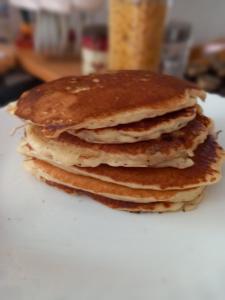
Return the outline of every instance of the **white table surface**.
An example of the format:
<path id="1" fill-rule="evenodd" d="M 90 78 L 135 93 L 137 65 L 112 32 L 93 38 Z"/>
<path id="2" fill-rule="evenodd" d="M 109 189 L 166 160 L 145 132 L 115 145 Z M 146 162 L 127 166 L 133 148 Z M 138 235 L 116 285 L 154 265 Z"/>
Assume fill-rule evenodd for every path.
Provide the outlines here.
<path id="1" fill-rule="evenodd" d="M 11 129 L 21 123 L 0 109 L 0 300 L 9 300 L 129 300 L 145 299 L 158 300 L 168 299 L 177 300 L 225 300 L 225 179 L 217 185 L 208 189 L 205 199 L 198 209 L 188 213 L 152 214 L 133 214 L 115 211 L 101 205 L 85 197 L 71 196 L 37 181 L 23 170 L 21 163 L 22 159 L 16 152 L 16 146 L 23 130 L 16 133 L 13 137 L 9 135 Z M 206 114 L 214 118 L 217 128 L 223 130 L 219 137 L 221 143 L 225 147 L 225 99 L 210 94 L 204 106 Z"/>

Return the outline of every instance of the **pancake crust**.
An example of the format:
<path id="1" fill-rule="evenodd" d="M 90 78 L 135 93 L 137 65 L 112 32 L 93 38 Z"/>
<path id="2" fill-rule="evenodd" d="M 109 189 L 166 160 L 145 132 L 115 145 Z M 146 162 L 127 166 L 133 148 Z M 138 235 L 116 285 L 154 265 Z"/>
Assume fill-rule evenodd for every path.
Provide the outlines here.
<path id="1" fill-rule="evenodd" d="M 49 140 L 43 135 L 39 127 L 29 126 L 26 129 L 26 137 L 25 142 L 32 148 L 33 152 L 44 159 L 50 159 L 56 163 L 66 166 L 96 167 L 101 164 L 107 164 L 111 166 L 140 167 L 155 166 L 159 165 L 160 167 L 167 166 L 174 166 L 174 163 L 170 164 L 171 160 L 183 158 L 182 164 L 175 167 L 184 168 L 193 164 L 189 157 L 193 156 L 193 152 L 200 143 L 204 142 L 212 126 L 212 121 L 208 118 L 202 115 L 197 115 L 196 119 L 192 121 L 185 127 L 178 131 L 164 135 L 159 139 L 129 144 L 94 144 L 88 143 L 78 138 L 67 133 L 62 134 L 55 140 Z"/>
<path id="2" fill-rule="evenodd" d="M 156 212 L 161 213 L 169 212 L 184 211 L 189 211 L 195 209 L 201 201 L 203 197 L 203 192 L 202 194 L 192 201 L 184 202 L 176 202 L 178 203 L 170 202 L 162 202 L 148 203 L 144 204 L 142 203 L 138 203 L 126 202 L 117 200 L 113 200 L 109 198 L 94 195 L 90 195 L 90 198 L 91 197 L 100 203 L 109 207 L 113 209 L 131 212 L 138 213 Z"/>
<path id="3" fill-rule="evenodd" d="M 198 186 L 215 184 L 217 182 L 221 179 L 221 169 L 225 159 L 225 152 L 215 140 L 214 136 L 209 136 L 205 142 L 196 149 L 193 159 L 194 163 L 191 167 L 184 169 L 179 169 L 167 167 L 168 168 L 124 168 L 122 167 L 116 168 L 104 165 L 94 168 L 83 168 L 71 167 L 69 170 L 82 175 L 86 175 L 106 181 L 111 182 L 134 188 L 145 188 L 164 190 L 193 188 Z"/>
<path id="4" fill-rule="evenodd" d="M 136 213 L 144 213 L 151 212 L 160 213 L 180 211 L 189 211 L 195 209 L 201 201 L 203 197 L 203 193 L 193 201 L 185 202 L 180 202 L 176 203 L 172 202 L 166 202 L 144 203 L 138 203 L 126 202 L 95 195 L 90 193 L 84 193 L 75 189 L 66 187 L 66 186 L 50 181 L 46 180 L 43 177 L 41 180 L 49 185 L 57 188 L 67 193 L 72 194 L 86 194 L 91 198 L 104 205 L 110 208 L 118 210 L 131 212 Z"/>
<path id="5" fill-rule="evenodd" d="M 48 136 L 54 137 L 69 129 L 79 129 L 84 128 L 91 129 L 109 127 L 139 121 L 143 119 L 163 115 L 169 112 L 176 111 L 196 104 L 196 97 L 205 98 L 206 94 L 194 84 L 166 75 L 155 74 L 147 71 L 120 71 L 104 74 L 83 76 L 77 77 L 68 77 L 49 82 L 34 88 L 27 92 L 19 99 L 15 113 L 19 117 L 40 126 L 44 127 Z"/>
<path id="6" fill-rule="evenodd" d="M 117 168 L 104 165 L 94 168 L 81 168 L 73 166 L 67 168 L 62 166 L 59 166 L 69 172 L 81 175 L 88 176 L 105 181 L 118 184 L 132 188 L 160 190 L 177 190 L 209 185 L 214 184 L 220 180 L 221 176 L 221 171 L 222 165 L 225 159 L 225 152 L 218 144 L 213 136 L 209 136 L 206 141 L 197 148 L 194 154 L 193 160 L 194 162 L 193 166 L 185 169 L 179 169 L 167 167 L 168 168 L 131 168 L 117 167 Z M 26 146 L 20 151 L 27 156 L 32 156 L 32 151 Z M 55 161 L 47 160 L 50 164 L 54 164 Z M 40 156 L 36 158 L 42 159 Z"/>
<path id="7" fill-rule="evenodd" d="M 155 118 L 145 119 L 138 122 L 134 123 L 119 125 L 114 127 L 90 130 L 86 129 L 82 129 L 78 131 L 70 130 L 69 133 L 78 137 L 88 142 L 93 143 L 104 143 L 108 144 L 119 143 L 132 143 L 140 141 L 144 141 L 152 139 L 157 139 L 163 134 L 172 132 L 180 129 L 187 125 L 187 123 L 194 119 L 196 116 L 197 110 L 197 106 L 188 108 L 161 116 Z"/>
<path id="8" fill-rule="evenodd" d="M 35 176 L 40 179 L 43 179 L 67 186 L 72 188 L 113 199 L 124 201 L 139 203 L 164 202 L 181 202 L 192 201 L 202 193 L 204 187 L 197 188 L 178 191 L 161 191 L 138 189 L 133 189 L 112 183 L 108 183 L 100 180 L 85 176 L 76 175 L 65 171 L 46 162 L 36 159 L 27 159 L 24 163 L 26 169 Z"/>

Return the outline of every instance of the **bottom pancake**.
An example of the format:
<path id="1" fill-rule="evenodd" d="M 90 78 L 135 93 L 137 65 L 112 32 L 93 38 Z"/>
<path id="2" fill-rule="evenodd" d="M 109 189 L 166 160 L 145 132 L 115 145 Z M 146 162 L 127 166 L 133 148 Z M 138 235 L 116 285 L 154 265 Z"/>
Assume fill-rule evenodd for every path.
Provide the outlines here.
<path id="1" fill-rule="evenodd" d="M 124 201 L 116 200 L 105 197 L 100 196 L 89 193 L 85 193 L 81 191 L 66 186 L 61 184 L 56 183 L 52 181 L 46 180 L 43 178 L 39 178 L 44 182 L 51 186 L 55 187 L 67 193 L 72 194 L 85 194 L 91 198 L 104 205 L 110 208 L 118 210 L 130 212 L 135 213 L 148 213 L 146 212 L 157 213 L 173 212 L 182 211 L 190 211 L 197 208 L 203 197 L 203 192 L 195 199 L 193 201 L 176 203 L 172 202 L 164 202 L 142 203 L 136 203 Z"/>
<path id="2" fill-rule="evenodd" d="M 143 204 L 141 203 L 124 202 L 122 201 L 109 199 L 109 198 L 92 195 L 94 199 L 102 204 L 107 206 L 113 209 L 138 213 L 156 212 L 161 213 L 168 212 L 185 211 L 189 211 L 195 209 L 201 201 L 203 197 L 203 193 L 202 192 L 197 198 L 192 201 L 186 202 L 181 202 L 177 203 L 171 202 L 159 202 Z"/>
<path id="3" fill-rule="evenodd" d="M 32 174 L 39 179 L 43 179 L 57 183 L 69 187 L 91 193 L 97 195 L 112 199 L 130 202 L 139 203 L 166 202 L 187 202 L 191 201 L 195 199 L 201 194 L 205 187 L 200 187 L 191 189 L 175 190 L 163 191 L 147 189 L 134 189 L 116 184 L 107 182 L 86 176 L 78 175 L 71 173 L 50 164 L 46 162 L 36 159 L 32 159 L 25 160 L 24 164 L 26 169 Z"/>

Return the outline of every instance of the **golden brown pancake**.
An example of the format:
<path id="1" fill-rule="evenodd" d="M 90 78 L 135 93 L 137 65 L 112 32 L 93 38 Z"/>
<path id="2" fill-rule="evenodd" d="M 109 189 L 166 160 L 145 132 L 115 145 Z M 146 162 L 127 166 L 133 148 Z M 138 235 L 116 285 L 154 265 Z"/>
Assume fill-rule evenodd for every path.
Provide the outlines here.
<path id="1" fill-rule="evenodd" d="M 73 76 L 46 83 L 27 92 L 19 99 L 15 112 L 17 116 L 34 124 L 41 126 L 45 129 L 45 133 L 50 137 L 57 137 L 61 132 L 71 129 L 77 130 L 83 128 L 92 129 L 108 127 L 140 121 L 142 119 L 154 117 L 195 105 L 197 96 L 204 99 L 206 94 L 194 84 L 166 75 L 157 74 L 146 71 L 120 71 L 104 74 L 95 74 L 77 77 Z"/>
<path id="2" fill-rule="evenodd" d="M 191 201 L 195 199 L 200 196 L 205 187 L 200 187 L 192 189 L 177 190 L 169 191 L 159 191 L 147 189 L 133 189 L 116 184 L 106 182 L 86 176 L 76 175 L 63 170 L 48 163 L 37 159 L 31 159 L 29 160 L 25 160 L 24 164 L 26 169 L 32 174 L 39 179 L 43 179 L 49 181 L 79 190 L 106 197 L 112 199 L 131 202 L 139 203 L 162 202 L 182 202 Z"/>
<path id="3" fill-rule="evenodd" d="M 109 198 L 103 197 L 101 196 L 91 195 L 89 196 L 100 203 L 105 205 L 113 209 L 131 212 L 138 213 L 156 212 L 161 213 L 169 212 L 182 211 L 189 211 L 195 209 L 201 201 L 203 197 L 203 193 L 202 193 L 195 199 L 191 201 L 185 202 L 176 202 L 178 203 L 170 202 L 166 202 L 144 203 L 138 203 L 126 202 L 117 200 L 113 200 Z"/>
<path id="4" fill-rule="evenodd" d="M 194 119 L 196 116 L 197 110 L 197 106 L 192 107 L 188 108 L 161 116 L 155 118 L 145 119 L 138 122 L 134 123 L 119 125 L 114 127 L 88 130 L 89 129 L 82 129 L 77 131 L 73 130 L 70 130 L 69 133 L 78 137 L 88 142 L 93 143 L 104 143 L 108 144 L 119 143 L 132 143 L 140 141 L 144 141 L 152 139 L 157 139 L 163 134 L 172 132 L 180 129 L 187 125 L 187 123 Z"/>
<path id="5" fill-rule="evenodd" d="M 203 197 L 203 193 L 192 201 L 186 202 L 165 202 L 143 203 L 136 203 L 124 201 L 115 200 L 108 198 L 96 195 L 89 193 L 85 193 L 72 188 L 67 187 L 63 185 L 55 183 L 51 181 L 45 180 L 42 178 L 41 180 L 49 185 L 57 188 L 67 193 L 72 194 L 86 194 L 91 198 L 104 205 L 110 208 L 118 210 L 131 212 L 136 213 L 158 212 L 159 213 L 169 212 L 182 211 L 189 211 L 195 209 L 201 201 Z"/>
<path id="6" fill-rule="evenodd" d="M 175 166 L 180 168 L 184 168 L 192 165 L 191 157 L 194 151 L 200 143 L 204 142 L 212 126 L 212 121 L 208 118 L 202 115 L 197 115 L 196 119 L 192 121 L 185 127 L 178 131 L 164 135 L 159 139 L 129 144 L 94 144 L 88 143 L 74 136 L 67 133 L 63 133 L 55 140 L 46 138 L 42 133 L 39 127 L 31 126 L 27 126 L 26 131 L 26 137 L 24 143 L 29 145 L 33 152 L 44 160 L 50 159 L 56 163 L 65 166 L 70 166 L 95 167 L 101 164 L 106 164 L 112 166 L 139 167 L 156 166 Z M 175 159 L 180 160 L 180 165 Z"/>
<path id="7" fill-rule="evenodd" d="M 112 167 L 105 165 L 101 165 L 95 168 L 81 168 L 73 166 L 65 168 L 61 164 L 59 167 L 63 168 L 67 171 L 75 174 L 87 176 L 105 181 L 114 183 L 133 188 L 142 189 L 165 190 L 174 190 L 185 189 L 214 184 L 220 180 L 221 176 L 221 171 L 222 165 L 225 159 L 225 152 L 218 144 L 212 136 L 209 136 L 205 142 L 196 149 L 193 159 L 194 163 L 191 167 L 184 169 L 180 169 L 168 167 L 164 168 L 136 168 Z M 35 156 L 29 148 L 24 147 L 22 153 L 27 156 L 33 156 L 42 159 L 40 157 Z M 54 161 L 46 160 L 51 164 L 55 164 Z"/>

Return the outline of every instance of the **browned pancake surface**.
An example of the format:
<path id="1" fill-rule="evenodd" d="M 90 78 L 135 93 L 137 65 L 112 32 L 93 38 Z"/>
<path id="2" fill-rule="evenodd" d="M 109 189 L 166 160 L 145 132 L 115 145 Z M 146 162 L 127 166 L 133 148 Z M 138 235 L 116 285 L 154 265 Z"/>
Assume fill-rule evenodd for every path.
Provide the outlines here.
<path id="1" fill-rule="evenodd" d="M 60 135 L 57 139 L 57 141 L 61 142 L 62 146 L 68 144 L 85 148 L 99 150 L 110 153 L 124 153 L 133 155 L 148 152 L 149 155 L 153 155 L 157 152 L 160 152 L 162 154 L 168 154 L 172 151 L 176 149 L 178 150 L 182 149 L 186 150 L 191 149 L 196 142 L 196 138 L 202 135 L 208 134 L 208 131 L 212 123 L 210 119 L 202 115 L 197 115 L 197 117 L 186 126 L 178 131 L 171 133 L 162 135 L 162 137 L 158 139 L 134 143 L 122 144 L 94 144 L 84 141 L 79 138 L 69 134 L 65 132 Z M 40 130 L 38 127 L 36 130 Z"/>
<path id="2" fill-rule="evenodd" d="M 198 203 L 195 204 L 195 200 L 190 202 L 191 206 L 193 205 L 193 207 L 188 208 L 188 202 L 185 206 L 185 203 L 181 204 L 180 203 L 176 204 L 171 202 L 143 203 L 138 203 L 126 202 L 118 200 L 114 200 L 109 198 L 91 194 L 88 195 L 98 202 L 113 209 L 131 212 L 137 212 L 135 213 L 144 212 L 165 212 L 183 210 L 183 211 L 190 210 L 196 207 Z M 201 197 L 200 195 L 199 198 Z"/>
<path id="3" fill-rule="evenodd" d="M 183 204 L 168 202 L 146 203 L 138 203 L 123 201 L 112 199 L 105 197 L 77 190 L 73 188 L 68 187 L 61 184 L 56 183 L 42 178 L 41 180 L 49 185 L 57 188 L 69 194 L 82 194 L 86 195 L 100 203 L 108 207 L 113 209 L 131 212 L 137 212 L 135 213 L 144 212 L 163 212 L 181 210 L 189 210 L 195 208 L 200 201 L 202 195 L 197 199 L 188 203 L 183 203 Z"/>
<path id="4" fill-rule="evenodd" d="M 105 165 L 101 165 L 95 168 L 78 168 L 79 170 L 84 171 L 90 176 L 97 176 L 98 178 L 129 186 L 135 185 L 135 186 L 147 188 L 148 186 L 163 189 L 175 189 L 193 187 L 212 183 L 217 181 L 220 177 L 221 164 L 225 157 L 225 153 L 212 136 L 209 136 L 205 142 L 198 147 L 193 158 L 194 165 L 185 169 L 178 169 L 169 167 L 165 168 L 134 168 L 118 167 L 116 168 Z"/>
<path id="5" fill-rule="evenodd" d="M 122 124 L 111 128 L 119 131 L 129 132 L 131 131 L 140 132 L 144 131 L 149 130 L 156 127 L 161 124 L 165 122 L 166 123 L 170 122 L 172 120 L 182 118 L 194 117 L 197 109 L 194 105 L 194 107 L 190 107 L 185 109 L 170 113 L 169 113 L 165 115 L 153 118 L 145 119 L 138 122 L 126 124 Z M 102 129 L 95 129 L 93 130 L 97 132 L 103 130 L 104 130 L 104 128 Z"/>
<path id="6" fill-rule="evenodd" d="M 86 176 L 83 176 L 71 173 L 43 161 L 34 158 L 34 159 L 25 161 L 24 164 L 25 167 L 28 171 L 39 179 L 51 181 L 55 182 L 59 184 L 63 185 L 94 194 L 103 196 L 124 201 L 139 203 L 162 202 L 189 202 L 200 195 L 204 188 L 186 189 L 180 191 L 176 190 L 162 191 L 146 189 L 134 189 L 120 185 L 112 183 L 110 183 L 100 180 Z"/>
<path id="7" fill-rule="evenodd" d="M 205 94 L 193 84 L 170 76 L 156 74 L 145 71 L 121 71 L 105 74 L 84 76 L 80 77 L 67 77 L 50 82 L 34 88 L 19 99 L 15 113 L 17 116 L 53 130 L 60 129 L 81 123 L 90 118 L 96 120 L 120 113 L 132 112 L 137 109 L 151 108 L 151 110 L 175 111 L 183 105 L 184 109 L 186 101 L 185 94 L 187 90 L 191 90 L 197 95 L 204 98 Z"/>

